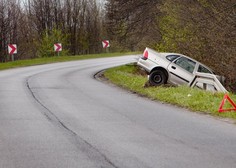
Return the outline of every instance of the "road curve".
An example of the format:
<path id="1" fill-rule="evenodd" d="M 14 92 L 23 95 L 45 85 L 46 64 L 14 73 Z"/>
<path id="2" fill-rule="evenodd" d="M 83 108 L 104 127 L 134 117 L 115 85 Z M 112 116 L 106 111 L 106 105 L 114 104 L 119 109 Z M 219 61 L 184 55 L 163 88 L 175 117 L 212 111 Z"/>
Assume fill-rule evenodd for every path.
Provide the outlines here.
<path id="1" fill-rule="evenodd" d="M 125 57 L 106 58 L 51 64 L 0 71 L 0 168 L 118 168 L 223 168 L 236 168 L 236 126 L 207 116 L 189 112 L 183 109 L 149 100 L 94 79 L 94 74 L 103 69 L 127 63 L 134 62 L 137 56 L 123 56 Z"/>

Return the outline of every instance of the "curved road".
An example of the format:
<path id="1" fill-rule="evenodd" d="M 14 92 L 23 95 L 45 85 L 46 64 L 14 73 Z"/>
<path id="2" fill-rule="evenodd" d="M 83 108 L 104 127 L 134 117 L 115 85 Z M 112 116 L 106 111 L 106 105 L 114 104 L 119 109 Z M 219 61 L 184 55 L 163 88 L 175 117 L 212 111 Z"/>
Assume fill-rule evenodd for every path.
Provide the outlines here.
<path id="1" fill-rule="evenodd" d="M 0 168 L 224 168 L 236 168 L 236 126 L 207 116 L 189 112 L 183 109 L 160 103 L 151 101 L 113 86 L 94 79 L 94 73 L 106 68 L 135 61 L 136 56 L 124 56 L 126 57 L 106 58 L 44 65 L 0 71 Z"/>

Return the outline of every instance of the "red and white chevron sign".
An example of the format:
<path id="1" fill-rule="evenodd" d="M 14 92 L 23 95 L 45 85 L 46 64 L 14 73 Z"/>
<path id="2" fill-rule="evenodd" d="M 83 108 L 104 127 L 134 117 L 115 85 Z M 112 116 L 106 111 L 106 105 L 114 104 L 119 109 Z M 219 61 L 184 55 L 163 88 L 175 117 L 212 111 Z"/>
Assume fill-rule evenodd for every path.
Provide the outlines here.
<path id="1" fill-rule="evenodd" d="M 109 40 L 103 40 L 102 42 L 103 48 L 107 48 L 110 47 Z"/>
<path id="2" fill-rule="evenodd" d="M 8 52 L 10 55 L 17 54 L 17 45 L 15 44 L 8 44 Z"/>
<path id="3" fill-rule="evenodd" d="M 54 45 L 54 51 L 58 52 L 62 51 L 62 44 L 61 43 L 57 43 L 55 44 Z"/>

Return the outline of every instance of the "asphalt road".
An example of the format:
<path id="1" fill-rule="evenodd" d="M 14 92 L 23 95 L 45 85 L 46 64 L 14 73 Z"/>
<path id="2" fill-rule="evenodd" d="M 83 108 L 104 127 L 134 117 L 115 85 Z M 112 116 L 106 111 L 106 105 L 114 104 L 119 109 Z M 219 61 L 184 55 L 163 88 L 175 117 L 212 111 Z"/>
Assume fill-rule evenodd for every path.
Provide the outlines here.
<path id="1" fill-rule="evenodd" d="M 208 116 L 190 112 L 184 109 L 152 101 L 109 84 L 94 79 L 94 74 L 103 69 L 117 65 L 135 61 L 136 56 L 99 59 L 44 65 L 0 71 L 0 168 L 236 168 L 236 125 L 225 122 Z"/>

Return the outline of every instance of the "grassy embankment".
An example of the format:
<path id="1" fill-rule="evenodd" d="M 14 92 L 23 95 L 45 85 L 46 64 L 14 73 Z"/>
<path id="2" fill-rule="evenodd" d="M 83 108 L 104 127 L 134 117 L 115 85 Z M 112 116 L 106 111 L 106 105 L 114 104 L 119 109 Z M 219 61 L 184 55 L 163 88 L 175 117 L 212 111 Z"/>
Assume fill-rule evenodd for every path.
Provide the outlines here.
<path id="1" fill-rule="evenodd" d="M 127 52 L 125 53 L 112 53 L 94 54 L 88 55 L 70 56 L 62 56 L 56 57 L 58 56 L 51 57 L 39 58 L 27 60 L 20 60 L 12 62 L 2 63 L 0 63 L 0 70 L 8 69 L 13 68 L 29 66 L 45 64 L 52 63 L 70 61 L 81 60 L 86 59 L 101 58 L 108 57 L 112 57 L 124 55 L 138 54 L 139 53 L 131 52 Z"/>
<path id="2" fill-rule="evenodd" d="M 164 102 L 172 104 L 189 109 L 192 111 L 200 112 L 206 114 L 226 118 L 236 119 L 236 112 L 219 113 L 218 110 L 224 96 L 224 93 L 216 93 L 204 91 L 196 88 L 190 88 L 186 86 L 174 87 L 143 87 L 147 81 L 147 76 L 141 74 L 137 66 L 133 65 L 124 65 L 126 66 L 116 67 L 108 70 L 104 72 L 105 77 L 109 79 L 112 82 L 120 86 L 142 95 L 150 98 L 154 100 L 158 100 Z M 236 95 L 229 93 L 230 98 L 236 102 Z M 224 108 L 232 108 L 228 101 L 226 101 Z"/>

